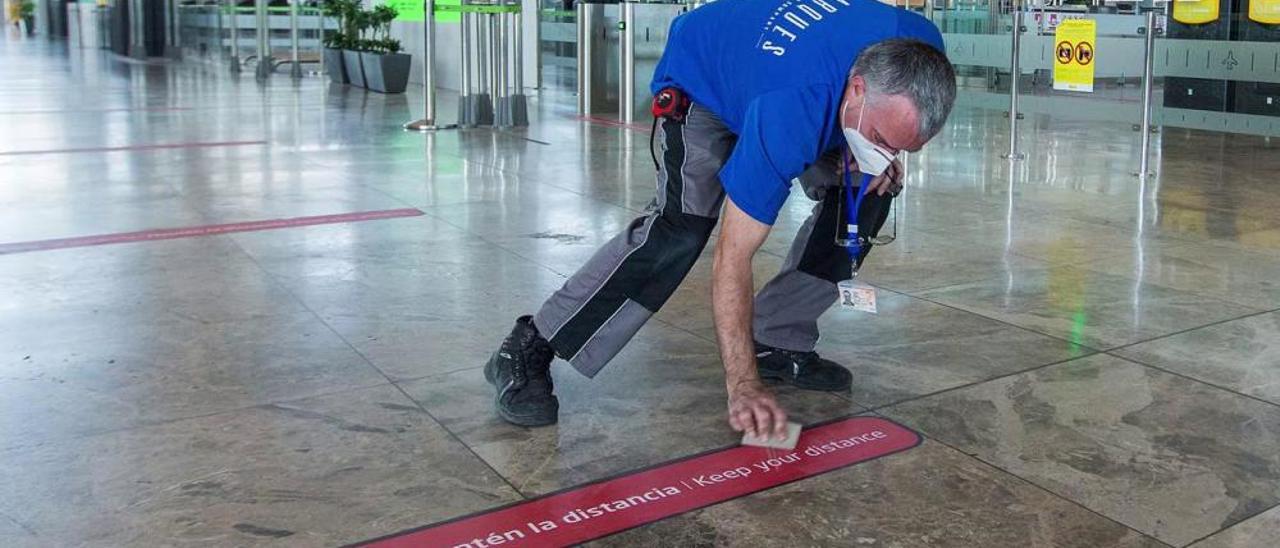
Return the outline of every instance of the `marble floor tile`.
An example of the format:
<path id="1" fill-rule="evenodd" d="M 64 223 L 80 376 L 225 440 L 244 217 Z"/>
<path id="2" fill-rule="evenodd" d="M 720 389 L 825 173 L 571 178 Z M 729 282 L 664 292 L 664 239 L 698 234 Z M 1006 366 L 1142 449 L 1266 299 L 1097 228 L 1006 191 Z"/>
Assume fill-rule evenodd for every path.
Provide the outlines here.
<path id="1" fill-rule="evenodd" d="M 191 206 L 180 196 L 162 194 L 105 207 L 95 199 L 65 200 L 57 204 L 41 205 L 22 204 L 5 208 L 5 214 L 0 220 L 0 243 L 9 243 L 130 232 L 153 229 L 190 227 L 210 224 L 198 209 Z"/>
<path id="2" fill-rule="evenodd" d="M 235 195 L 220 195 L 203 198 L 194 207 L 214 223 L 260 220 L 406 208 L 407 204 L 375 189 L 357 186 L 346 186 L 341 188 L 293 190 L 278 192 L 252 192 Z"/>
<path id="3" fill-rule="evenodd" d="M 933 437 L 1101 514 L 1173 545 L 1182 546 L 1280 503 L 1280 408 L 1114 357 L 1098 355 L 887 408 L 883 413 Z"/>
<path id="4" fill-rule="evenodd" d="M 985 242 L 918 231 L 908 233 L 904 232 L 891 244 L 874 247 L 864 262 L 859 274 L 860 280 L 872 285 L 906 293 L 917 293 L 925 290 L 1009 276 L 1021 270 L 1047 266 L 1047 262 L 1016 254 L 1006 249 L 1002 242 Z"/>
<path id="5" fill-rule="evenodd" d="M 465 514 L 519 499 L 511 488 L 396 389 L 383 386 L 88 437 L 31 448 L 0 451 L 0 544 L 7 546 L 149 546 L 170 544 L 335 546 Z"/>
<path id="6" fill-rule="evenodd" d="M 635 212 L 569 191 L 539 186 L 503 194 L 490 201 L 424 208 L 426 212 L 483 238 L 494 239 L 521 237 L 533 234 L 565 234 L 599 239 L 605 241 L 623 230 L 638 216 Z"/>
<path id="7" fill-rule="evenodd" d="M 1219 241 L 1218 243 L 1248 251 L 1268 254 L 1272 256 L 1280 256 L 1280 229 L 1271 229 L 1252 232 L 1243 234 L 1237 238 L 1229 241 Z"/>
<path id="8" fill-rule="evenodd" d="M 723 370 L 713 343 L 656 322 L 649 322 L 636 337 L 595 379 L 585 379 L 561 360 L 553 364 L 552 373 L 560 403 L 560 419 L 558 425 L 534 430 L 505 424 L 493 410 L 494 388 L 485 382 L 480 368 L 404 383 L 405 390 L 482 458 L 525 494 L 541 494 L 613 474 L 736 443 L 742 437 L 728 428 Z M 777 391 L 782 405 L 796 422 L 811 423 L 862 410 L 835 395 L 782 388 Z"/>
<path id="9" fill-rule="evenodd" d="M 919 297 L 1097 349 L 1112 348 L 1247 315 L 1260 310 L 1196 294 L 1067 265 L 1014 270 L 1004 277 L 920 292 Z"/>
<path id="10" fill-rule="evenodd" d="M 1084 268 L 1144 281 L 1149 283 L 1204 295 L 1250 307 L 1267 309 L 1280 308 L 1280 281 L 1276 275 L 1280 270 L 1280 256 L 1244 251 L 1222 244 L 1207 243 L 1160 247 L 1150 250 L 1140 249 L 1131 254 L 1121 254 L 1105 260 L 1082 263 Z"/>
<path id="11" fill-rule="evenodd" d="M 655 316 L 673 325 L 690 330 L 705 330 L 712 334 L 710 340 L 714 340 L 714 315 L 711 298 L 711 283 L 714 260 L 714 241 L 706 248 L 682 283 Z M 779 273 L 783 265 L 783 259 L 766 253 L 757 253 L 753 260 L 753 283 L 757 292 Z"/>
<path id="12" fill-rule="evenodd" d="M 17 254 L 0 257 L 0 289 L 8 290 L 5 299 L 0 299 L 1 323 L 30 328 L 33 318 L 69 313 L 110 315 L 134 313 L 159 317 L 176 317 L 204 323 L 215 323 L 295 313 L 305 309 L 275 279 L 234 246 L 218 237 L 166 242 L 150 242 Z"/>
<path id="13" fill-rule="evenodd" d="M 212 323 L 180 316 L 159 316 L 148 313 L 116 313 L 104 310 L 100 313 L 84 312 L 45 313 L 28 317 L 29 326 L 0 321 L 5 336 L 0 338 L 0 447 L 22 445 L 200 415 L 387 382 L 382 375 L 310 313 L 300 312 Z"/>
<path id="14" fill-rule="evenodd" d="M 1157 548 L 1162 544 L 931 440 L 917 448 L 703 509 L 593 542 L 587 546 L 677 546 L 700 547 L 811 546 L 1067 548 L 1126 547 Z"/>
<path id="15" fill-rule="evenodd" d="M 1280 311 L 1231 321 L 1112 351 L 1117 355 L 1272 402 L 1280 405 Z"/>
<path id="16" fill-rule="evenodd" d="M 1275 507 L 1191 545 L 1192 548 L 1265 548 L 1273 546 L 1280 542 L 1280 507 Z"/>
<path id="17" fill-rule="evenodd" d="M 861 405 L 875 407 L 1076 357 L 1090 352 L 1078 345 L 908 296 L 879 290 L 876 315 L 833 306 L 819 321 L 820 339 L 816 349 L 823 357 L 848 367 L 853 373 L 853 388 L 848 396 Z"/>

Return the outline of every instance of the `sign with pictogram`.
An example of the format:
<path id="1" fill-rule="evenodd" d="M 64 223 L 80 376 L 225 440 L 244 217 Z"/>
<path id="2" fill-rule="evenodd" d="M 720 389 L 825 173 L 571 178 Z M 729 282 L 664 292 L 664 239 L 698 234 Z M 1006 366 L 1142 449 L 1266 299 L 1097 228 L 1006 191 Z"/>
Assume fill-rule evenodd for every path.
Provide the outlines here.
<path id="1" fill-rule="evenodd" d="M 1056 51 L 1056 58 L 1058 63 L 1067 64 L 1071 62 L 1074 56 L 1075 49 L 1073 43 L 1066 41 L 1062 41 L 1057 44 Z"/>
<path id="2" fill-rule="evenodd" d="M 1066 19 L 1058 25 L 1055 32 L 1054 73 L 1054 89 L 1071 91 L 1092 92 L 1094 85 L 1096 48 L 1096 21 L 1091 19 Z"/>

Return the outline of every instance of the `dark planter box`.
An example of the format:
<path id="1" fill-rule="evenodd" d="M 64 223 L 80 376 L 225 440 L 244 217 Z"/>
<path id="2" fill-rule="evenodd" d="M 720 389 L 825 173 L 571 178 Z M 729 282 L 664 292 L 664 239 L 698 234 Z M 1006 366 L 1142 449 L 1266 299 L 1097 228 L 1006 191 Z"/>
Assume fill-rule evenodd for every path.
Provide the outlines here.
<path id="1" fill-rule="evenodd" d="M 345 67 L 343 50 L 339 49 L 324 48 L 323 55 L 324 68 L 332 83 L 343 84 L 348 84 L 349 80 L 345 71 Z"/>
<path id="2" fill-rule="evenodd" d="M 367 88 L 382 93 L 403 93 L 407 85 L 411 63 L 411 55 L 402 53 L 395 53 L 383 54 L 367 52 L 361 52 L 361 58 L 365 74 Z"/>
<path id="3" fill-rule="evenodd" d="M 366 87 L 365 76 L 361 61 L 362 52 L 342 49 L 344 63 L 345 73 L 350 84 L 362 87 Z"/>

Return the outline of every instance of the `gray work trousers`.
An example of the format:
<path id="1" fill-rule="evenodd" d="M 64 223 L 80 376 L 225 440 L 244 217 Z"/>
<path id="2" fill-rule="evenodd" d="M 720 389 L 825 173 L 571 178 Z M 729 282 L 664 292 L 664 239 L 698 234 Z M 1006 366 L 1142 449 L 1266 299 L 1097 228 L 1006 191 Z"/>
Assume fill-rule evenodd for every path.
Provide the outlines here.
<path id="1" fill-rule="evenodd" d="M 634 220 L 625 230 L 603 246 L 547 300 L 535 316 L 534 323 L 559 356 L 589 378 L 599 372 L 676 290 L 703 250 L 718 219 L 725 194 L 718 175 L 738 139 L 715 114 L 694 103 L 683 122 L 662 118 L 658 136 L 661 146 L 656 198 L 645 215 Z M 839 192 L 825 190 L 840 185 L 835 173 L 820 174 L 813 168 L 800 177 L 808 196 L 819 201 L 797 235 L 781 270 L 754 298 L 753 336 L 758 343 L 789 350 L 812 351 L 819 337 L 817 319 L 836 300 L 836 282 L 851 278 L 850 260 L 845 248 L 834 243 L 840 226 Z"/>

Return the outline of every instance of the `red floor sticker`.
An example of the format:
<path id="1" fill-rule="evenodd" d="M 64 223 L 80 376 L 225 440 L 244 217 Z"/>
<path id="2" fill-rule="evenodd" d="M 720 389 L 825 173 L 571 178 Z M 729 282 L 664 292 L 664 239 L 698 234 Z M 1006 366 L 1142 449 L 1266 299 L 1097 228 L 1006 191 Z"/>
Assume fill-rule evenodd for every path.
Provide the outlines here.
<path id="1" fill-rule="evenodd" d="M 875 417 L 851 417 L 804 430 L 795 449 L 788 451 L 742 446 L 718 450 L 566 490 L 497 509 L 365 542 L 357 546 L 384 548 L 424 547 L 475 548 L 503 545 L 522 546 L 566 546 L 599 538 L 669 517 L 913 448 L 922 441 L 918 433 L 886 419 Z"/>
<path id="2" fill-rule="evenodd" d="M 345 223 L 425 215 L 421 210 L 410 208 L 303 217 L 166 229 L 158 229 L 133 232 L 0 244 L 0 255 L 36 251 L 126 243 L 206 236 L 230 233 L 266 230 L 325 224 Z"/>

